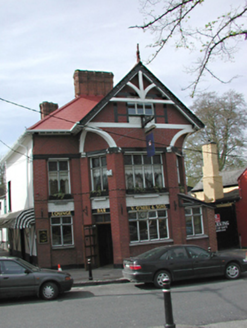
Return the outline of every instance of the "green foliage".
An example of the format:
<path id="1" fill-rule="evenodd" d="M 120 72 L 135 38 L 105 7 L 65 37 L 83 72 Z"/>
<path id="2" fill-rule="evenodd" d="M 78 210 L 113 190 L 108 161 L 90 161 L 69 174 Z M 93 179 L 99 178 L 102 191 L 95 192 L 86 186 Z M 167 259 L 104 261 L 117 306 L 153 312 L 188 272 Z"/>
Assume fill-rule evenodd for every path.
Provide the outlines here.
<path id="1" fill-rule="evenodd" d="M 215 92 L 206 93 L 202 94 L 195 99 L 192 109 L 205 125 L 205 128 L 188 137 L 185 144 L 185 163 L 188 180 L 188 185 L 193 186 L 199 181 L 202 176 L 202 160 L 201 147 L 202 145 L 211 141 L 216 143 L 218 152 L 219 171 L 241 167 L 243 167 L 246 163 L 246 158 L 243 156 L 247 146 L 245 132 L 247 125 L 247 106 L 242 95 L 231 90 L 221 96 L 217 96 Z"/>

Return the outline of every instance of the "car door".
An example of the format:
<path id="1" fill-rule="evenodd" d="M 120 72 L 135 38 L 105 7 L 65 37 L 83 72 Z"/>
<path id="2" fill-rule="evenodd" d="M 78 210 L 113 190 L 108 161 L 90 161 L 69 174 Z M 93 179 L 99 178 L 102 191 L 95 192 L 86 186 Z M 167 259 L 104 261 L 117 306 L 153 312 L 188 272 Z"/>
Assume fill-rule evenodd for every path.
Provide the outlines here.
<path id="1" fill-rule="evenodd" d="M 2 260 L 1 262 L 0 285 L 0 289 L 1 297 L 11 297 L 29 295 L 35 293 L 35 278 L 33 273 L 29 271 L 24 267 L 17 263 L 13 260 Z"/>
<path id="2" fill-rule="evenodd" d="M 195 277 L 202 277 L 213 276 L 222 275 L 224 272 L 224 261 L 223 261 L 218 257 L 208 252 L 202 248 L 195 246 L 187 246 L 186 248 L 189 253 L 190 256 L 193 260 L 193 265 L 194 269 Z"/>
<path id="3" fill-rule="evenodd" d="M 193 261 L 192 259 L 188 254 L 183 246 L 177 246 L 179 247 L 174 247 L 169 250 L 168 249 L 167 256 L 167 269 L 169 269 L 172 274 L 174 280 L 178 280 L 189 279 L 194 277 Z"/>

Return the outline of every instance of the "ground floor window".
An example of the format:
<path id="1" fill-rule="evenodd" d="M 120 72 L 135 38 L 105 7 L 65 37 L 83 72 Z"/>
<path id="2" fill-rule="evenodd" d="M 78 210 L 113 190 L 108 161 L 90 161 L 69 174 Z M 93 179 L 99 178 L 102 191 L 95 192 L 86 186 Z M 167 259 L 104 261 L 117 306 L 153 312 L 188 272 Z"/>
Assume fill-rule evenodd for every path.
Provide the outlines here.
<path id="1" fill-rule="evenodd" d="M 203 228 L 203 219 L 202 208 L 200 207 L 196 207 L 190 208 L 186 207 L 185 209 L 186 225 L 186 232 L 187 236 L 191 236 L 203 234 L 204 233 Z"/>
<path id="2" fill-rule="evenodd" d="M 52 217 L 51 220 L 51 225 L 52 245 L 55 246 L 67 246 L 72 245 L 74 244 L 73 231 L 73 221 L 72 217 Z"/>
<path id="3" fill-rule="evenodd" d="M 128 215 L 129 219 L 130 242 L 135 242 L 150 241 L 155 240 L 164 239 L 169 237 L 168 230 L 168 218 L 166 210 L 152 210 L 150 211 L 130 211 Z"/>

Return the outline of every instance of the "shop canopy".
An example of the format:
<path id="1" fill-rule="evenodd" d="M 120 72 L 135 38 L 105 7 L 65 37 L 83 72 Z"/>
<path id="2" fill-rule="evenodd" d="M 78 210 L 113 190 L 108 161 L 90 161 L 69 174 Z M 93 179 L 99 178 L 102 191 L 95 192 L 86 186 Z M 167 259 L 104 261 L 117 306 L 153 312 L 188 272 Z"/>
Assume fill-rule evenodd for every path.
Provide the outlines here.
<path id="1" fill-rule="evenodd" d="M 35 223 L 34 208 L 29 208 L 31 209 L 22 210 L 14 212 L 13 212 L 3 215 L 0 216 L 0 228 L 4 228 L 21 229 L 28 228 Z"/>

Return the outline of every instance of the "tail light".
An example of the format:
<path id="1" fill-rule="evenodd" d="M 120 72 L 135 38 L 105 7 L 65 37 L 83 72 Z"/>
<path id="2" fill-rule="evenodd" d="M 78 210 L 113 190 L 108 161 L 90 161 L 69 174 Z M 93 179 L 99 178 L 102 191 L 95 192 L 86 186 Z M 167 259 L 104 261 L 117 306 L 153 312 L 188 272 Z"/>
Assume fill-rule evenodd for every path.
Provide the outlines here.
<path id="1" fill-rule="evenodd" d="M 142 269 L 141 265 L 135 264 L 130 264 L 129 267 L 129 269 L 134 270 L 138 270 Z"/>

